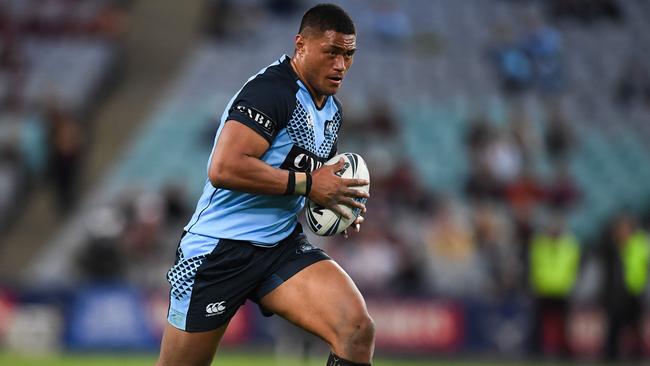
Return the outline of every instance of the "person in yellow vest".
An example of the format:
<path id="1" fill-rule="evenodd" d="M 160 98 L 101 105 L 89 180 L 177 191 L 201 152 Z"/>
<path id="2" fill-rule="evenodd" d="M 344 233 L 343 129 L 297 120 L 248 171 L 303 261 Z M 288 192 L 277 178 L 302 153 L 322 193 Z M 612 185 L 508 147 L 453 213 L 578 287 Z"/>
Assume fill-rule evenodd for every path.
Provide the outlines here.
<path id="1" fill-rule="evenodd" d="M 562 356 L 566 354 L 567 346 L 565 332 L 569 298 L 573 290 L 580 268 L 581 250 L 578 240 L 567 229 L 563 217 L 557 215 L 548 229 L 533 236 L 529 250 L 529 280 L 534 300 L 535 313 L 532 338 L 533 350 L 546 356 Z"/>
<path id="2" fill-rule="evenodd" d="M 650 263 L 650 240 L 647 233 L 639 227 L 635 218 L 627 214 L 620 214 L 613 222 L 607 244 L 603 253 L 603 263 L 605 271 L 605 278 L 603 292 L 604 304 L 607 311 L 609 327 L 608 331 L 606 355 L 611 360 L 623 358 L 636 359 L 641 356 L 641 321 L 643 313 L 642 299 L 648 285 L 648 271 Z"/>

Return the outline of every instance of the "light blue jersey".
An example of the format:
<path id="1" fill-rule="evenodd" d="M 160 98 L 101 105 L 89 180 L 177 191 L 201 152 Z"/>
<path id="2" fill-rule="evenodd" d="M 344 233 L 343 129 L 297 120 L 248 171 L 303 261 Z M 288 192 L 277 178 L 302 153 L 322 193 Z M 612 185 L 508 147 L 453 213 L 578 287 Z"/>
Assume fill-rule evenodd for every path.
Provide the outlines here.
<path id="1" fill-rule="evenodd" d="M 230 101 L 221 117 L 220 124 L 214 142 L 213 151 L 223 127 L 227 121 L 234 120 L 247 126 L 261 135 L 269 142 L 270 146 L 260 159 L 272 167 L 299 172 L 310 172 L 319 167 L 336 153 L 337 137 L 341 122 L 341 107 L 335 97 L 329 96 L 320 110 L 315 104 L 308 90 L 292 69 L 289 57 L 285 55 L 276 62 L 254 75 Z M 297 224 L 297 215 L 306 202 L 303 196 L 258 195 L 213 187 L 207 177 L 204 189 L 191 220 L 184 229 L 191 233 L 214 238 L 249 241 L 262 246 L 273 246 L 290 234 Z"/>

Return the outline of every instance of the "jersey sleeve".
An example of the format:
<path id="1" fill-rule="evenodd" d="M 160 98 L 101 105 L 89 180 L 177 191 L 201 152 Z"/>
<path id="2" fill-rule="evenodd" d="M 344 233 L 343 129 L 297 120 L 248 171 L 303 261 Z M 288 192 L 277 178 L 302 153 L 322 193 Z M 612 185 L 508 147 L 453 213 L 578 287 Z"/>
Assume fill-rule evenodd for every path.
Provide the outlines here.
<path id="1" fill-rule="evenodd" d="M 290 89 L 279 82 L 266 78 L 256 78 L 247 83 L 233 102 L 227 120 L 235 120 L 247 126 L 259 134 L 271 143 L 281 129 L 285 127 L 289 116 L 290 104 L 295 101 Z"/>

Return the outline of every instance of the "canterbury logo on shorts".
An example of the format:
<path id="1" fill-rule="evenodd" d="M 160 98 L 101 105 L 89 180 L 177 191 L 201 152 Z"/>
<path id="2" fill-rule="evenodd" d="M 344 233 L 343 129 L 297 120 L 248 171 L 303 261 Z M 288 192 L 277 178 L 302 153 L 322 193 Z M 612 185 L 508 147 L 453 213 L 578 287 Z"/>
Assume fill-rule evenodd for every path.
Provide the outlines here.
<path id="1" fill-rule="evenodd" d="M 221 314 L 226 310 L 225 301 L 220 301 L 222 302 L 211 303 L 206 306 L 206 317 Z"/>

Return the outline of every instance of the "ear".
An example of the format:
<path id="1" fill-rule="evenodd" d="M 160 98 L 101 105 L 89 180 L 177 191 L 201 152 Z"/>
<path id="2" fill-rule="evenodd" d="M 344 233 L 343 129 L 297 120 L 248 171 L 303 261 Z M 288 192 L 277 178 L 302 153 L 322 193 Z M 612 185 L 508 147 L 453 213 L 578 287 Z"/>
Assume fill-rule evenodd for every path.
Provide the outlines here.
<path id="1" fill-rule="evenodd" d="M 302 54 L 304 51 L 305 43 L 305 39 L 303 35 L 299 34 L 297 34 L 294 41 L 295 45 L 296 54 Z"/>

